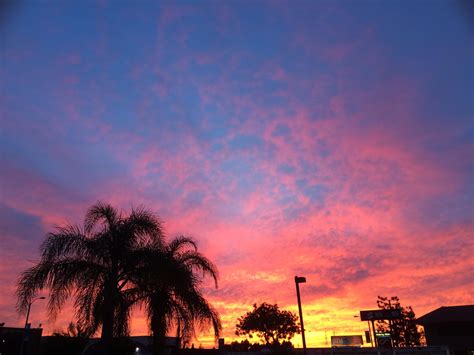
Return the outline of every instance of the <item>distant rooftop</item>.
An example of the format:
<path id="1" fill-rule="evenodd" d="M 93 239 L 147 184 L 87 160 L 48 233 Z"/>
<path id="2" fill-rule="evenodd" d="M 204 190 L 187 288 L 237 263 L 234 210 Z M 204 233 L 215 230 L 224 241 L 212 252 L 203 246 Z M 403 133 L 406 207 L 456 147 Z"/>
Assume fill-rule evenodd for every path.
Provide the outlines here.
<path id="1" fill-rule="evenodd" d="M 474 305 L 464 305 L 460 306 L 455 306 L 441 307 L 433 311 L 428 313 L 421 317 L 417 319 L 417 323 L 422 325 L 427 324 L 439 323 L 456 322 L 474 322 Z"/>

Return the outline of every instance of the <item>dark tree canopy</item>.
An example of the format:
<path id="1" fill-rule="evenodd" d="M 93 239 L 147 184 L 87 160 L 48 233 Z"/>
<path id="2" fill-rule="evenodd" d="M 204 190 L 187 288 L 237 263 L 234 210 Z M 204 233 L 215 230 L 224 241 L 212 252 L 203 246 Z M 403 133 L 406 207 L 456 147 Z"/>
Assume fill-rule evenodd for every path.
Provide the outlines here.
<path id="1" fill-rule="evenodd" d="M 20 312 L 26 312 L 31 301 L 39 290 L 49 290 L 48 312 L 53 318 L 61 309 L 67 299 L 73 298 L 77 325 L 69 328 L 66 334 L 90 336 L 101 330 L 101 348 L 104 354 L 117 354 L 113 347 L 117 340 L 128 335 L 132 308 L 144 304 L 153 335 L 153 354 L 163 353 L 165 333 L 176 324 L 181 328 L 183 337 L 193 336 L 195 325 L 202 328 L 212 324 L 217 338 L 221 326 L 218 314 L 200 292 L 204 276 L 210 276 L 217 283 L 217 268 L 198 251 L 194 240 L 181 236 L 168 242 L 158 217 L 144 208 L 133 209 L 127 216 L 108 204 L 99 202 L 88 209 L 82 226 L 66 225 L 49 234 L 41 246 L 41 257 L 37 264 L 24 271 L 19 278 L 17 292 L 17 307 Z"/>
<path id="2" fill-rule="evenodd" d="M 402 307 L 397 296 L 387 297 L 378 296 L 377 304 L 380 309 L 400 309 L 403 317 L 400 319 L 390 321 L 379 321 L 377 325 L 377 331 L 382 332 L 390 332 L 391 334 L 392 342 L 394 347 L 400 347 L 421 346 L 422 331 L 421 333 L 417 326 L 415 314 L 411 306 L 406 307 Z"/>
<path id="3" fill-rule="evenodd" d="M 214 330 L 214 334 L 217 339 L 221 328 L 220 320 L 216 310 L 207 302 L 202 293 L 201 288 L 204 276 L 208 276 L 217 284 L 218 273 L 215 265 L 198 251 L 196 243 L 193 239 L 185 237 L 178 237 L 168 243 L 146 246 L 137 251 L 140 260 L 133 274 L 133 281 L 137 286 L 133 291 L 139 304 L 143 305 L 148 317 L 153 336 L 153 354 L 163 354 L 165 350 L 165 338 L 167 330 L 176 324 L 182 338 L 186 344 L 194 336 L 196 327 L 203 329 L 211 325 Z"/>
<path id="4" fill-rule="evenodd" d="M 59 312 L 67 299 L 73 298 L 77 322 L 86 333 L 94 334 L 101 328 L 101 339 L 109 345 L 112 338 L 127 336 L 129 332 L 130 307 L 134 303 L 126 289 L 131 286 L 131 275 L 135 268 L 134 251 L 144 245 L 163 243 L 164 235 L 160 220 L 152 213 L 142 208 L 134 209 L 126 216 L 109 204 L 99 202 L 88 209 L 82 226 L 68 224 L 57 228 L 55 232 L 49 233 L 40 248 L 41 257 L 38 263 L 23 272 L 18 282 L 17 295 L 17 307 L 20 312 L 26 312 L 29 303 L 37 292 L 44 289 L 49 290 L 48 311 L 52 318 Z"/>
<path id="5" fill-rule="evenodd" d="M 272 305 L 264 302 L 257 307 L 257 303 L 253 305 L 253 310 L 240 317 L 236 326 L 236 335 L 242 335 L 251 338 L 255 335 L 267 345 L 279 345 L 283 342 L 288 342 L 296 333 L 300 333 L 300 328 L 297 322 L 298 319 L 296 315 L 289 311 L 284 310 L 280 310 L 276 304 Z"/>

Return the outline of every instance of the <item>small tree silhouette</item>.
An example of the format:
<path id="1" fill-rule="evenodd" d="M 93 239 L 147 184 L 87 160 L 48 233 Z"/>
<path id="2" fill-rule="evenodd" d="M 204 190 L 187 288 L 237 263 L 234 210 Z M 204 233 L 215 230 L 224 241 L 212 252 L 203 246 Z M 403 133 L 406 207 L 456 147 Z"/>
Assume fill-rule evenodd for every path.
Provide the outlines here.
<path id="1" fill-rule="evenodd" d="M 272 305 L 264 302 L 257 307 L 257 303 L 253 305 L 253 310 L 240 317 L 236 326 L 236 335 L 241 335 L 253 338 L 254 333 L 259 339 L 264 341 L 266 345 L 274 345 L 279 346 L 283 344 L 288 346 L 291 339 L 296 333 L 300 333 L 300 328 L 297 322 L 297 316 L 290 311 L 280 310 L 276 304 Z"/>
<path id="2" fill-rule="evenodd" d="M 66 330 L 58 331 L 53 332 L 53 336 L 71 337 L 78 338 L 89 338 L 92 334 L 80 324 L 76 323 L 70 322 Z"/>
<path id="3" fill-rule="evenodd" d="M 400 309 L 403 316 L 399 319 L 388 321 L 378 321 L 377 326 L 377 331 L 382 332 L 391 332 L 391 336 L 394 347 L 401 347 L 420 346 L 421 344 L 422 332 L 420 332 L 416 324 L 416 319 L 415 314 L 411 306 L 406 307 L 402 307 L 399 299 L 397 296 L 387 297 L 378 296 L 377 304 L 380 309 Z"/>

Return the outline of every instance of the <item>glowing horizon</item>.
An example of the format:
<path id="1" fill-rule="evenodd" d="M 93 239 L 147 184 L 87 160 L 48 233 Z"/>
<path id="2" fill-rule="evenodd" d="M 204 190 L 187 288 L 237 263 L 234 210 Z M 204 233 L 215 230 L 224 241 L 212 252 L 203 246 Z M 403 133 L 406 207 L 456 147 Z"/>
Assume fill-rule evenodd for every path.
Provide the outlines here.
<path id="1" fill-rule="evenodd" d="M 256 303 L 267 302 L 297 312 L 294 275 L 308 278 L 301 290 L 308 347 L 322 345 L 334 334 L 362 334 L 367 324 L 353 317 L 362 309 L 376 308 L 376 295 L 399 296 L 403 306 L 411 305 L 418 317 L 443 305 L 474 304 L 473 163 L 474 74 L 470 46 L 473 30 L 460 3 L 433 0 L 428 8 L 424 2 L 292 1 L 225 2 L 201 1 L 119 3 L 104 1 L 82 3 L 21 3 L 10 8 L 6 22 L 0 26 L 2 62 L 0 69 L 1 225 L 0 322 L 19 327 L 25 321 L 15 313 L 15 283 L 19 273 L 39 258 L 38 248 L 46 233 L 64 222 L 81 223 L 86 209 L 100 199 L 126 211 L 140 204 L 161 216 L 169 236 L 185 234 L 196 238 L 201 252 L 217 264 L 220 272 L 219 290 L 205 283 L 205 294 L 222 315 L 226 343 L 234 338 L 236 320 Z M 46 334 L 63 327 L 73 319 L 69 305 L 56 321 L 48 322 L 43 302 L 36 302 L 30 318 L 33 324 L 43 323 Z M 147 334 L 145 317 L 138 311 L 132 321 L 132 335 Z M 292 343 L 301 347 L 300 335 Z M 209 346 L 209 337 L 203 336 L 204 345 Z"/>

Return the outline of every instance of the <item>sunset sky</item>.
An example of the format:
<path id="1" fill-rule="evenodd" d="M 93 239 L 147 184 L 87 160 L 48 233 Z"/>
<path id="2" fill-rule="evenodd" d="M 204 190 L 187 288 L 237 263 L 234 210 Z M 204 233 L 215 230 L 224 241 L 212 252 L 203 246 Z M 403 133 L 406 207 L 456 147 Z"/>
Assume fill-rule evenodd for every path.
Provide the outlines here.
<path id="1" fill-rule="evenodd" d="M 361 334 L 367 325 L 353 317 L 362 309 L 376 308 L 376 295 L 399 296 L 403 305 L 411 305 L 418 316 L 444 305 L 474 304 L 474 210 L 473 121 L 474 115 L 473 20 L 464 1 L 236 1 L 24 1 L 5 10 L 0 25 L 0 284 L 0 321 L 9 326 L 22 326 L 24 318 L 15 313 L 15 284 L 20 272 L 39 259 L 38 248 L 46 233 L 64 222 L 81 223 L 86 209 L 100 199 L 125 210 L 142 205 L 159 214 L 170 237 L 183 233 L 197 239 L 201 251 L 218 265 L 220 275 L 219 290 L 206 281 L 204 293 L 221 314 L 226 342 L 234 337 L 236 320 L 256 302 L 270 302 L 296 312 L 295 274 L 308 278 L 301 288 L 308 347 L 326 345 L 326 335 Z M 34 327 L 42 323 L 47 334 L 73 320 L 69 304 L 55 321 L 47 319 L 44 300 L 34 304 L 30 319 Z M 134 336 L 148 333 L 144 315 L 135 311 L 132 329 Z"/>

